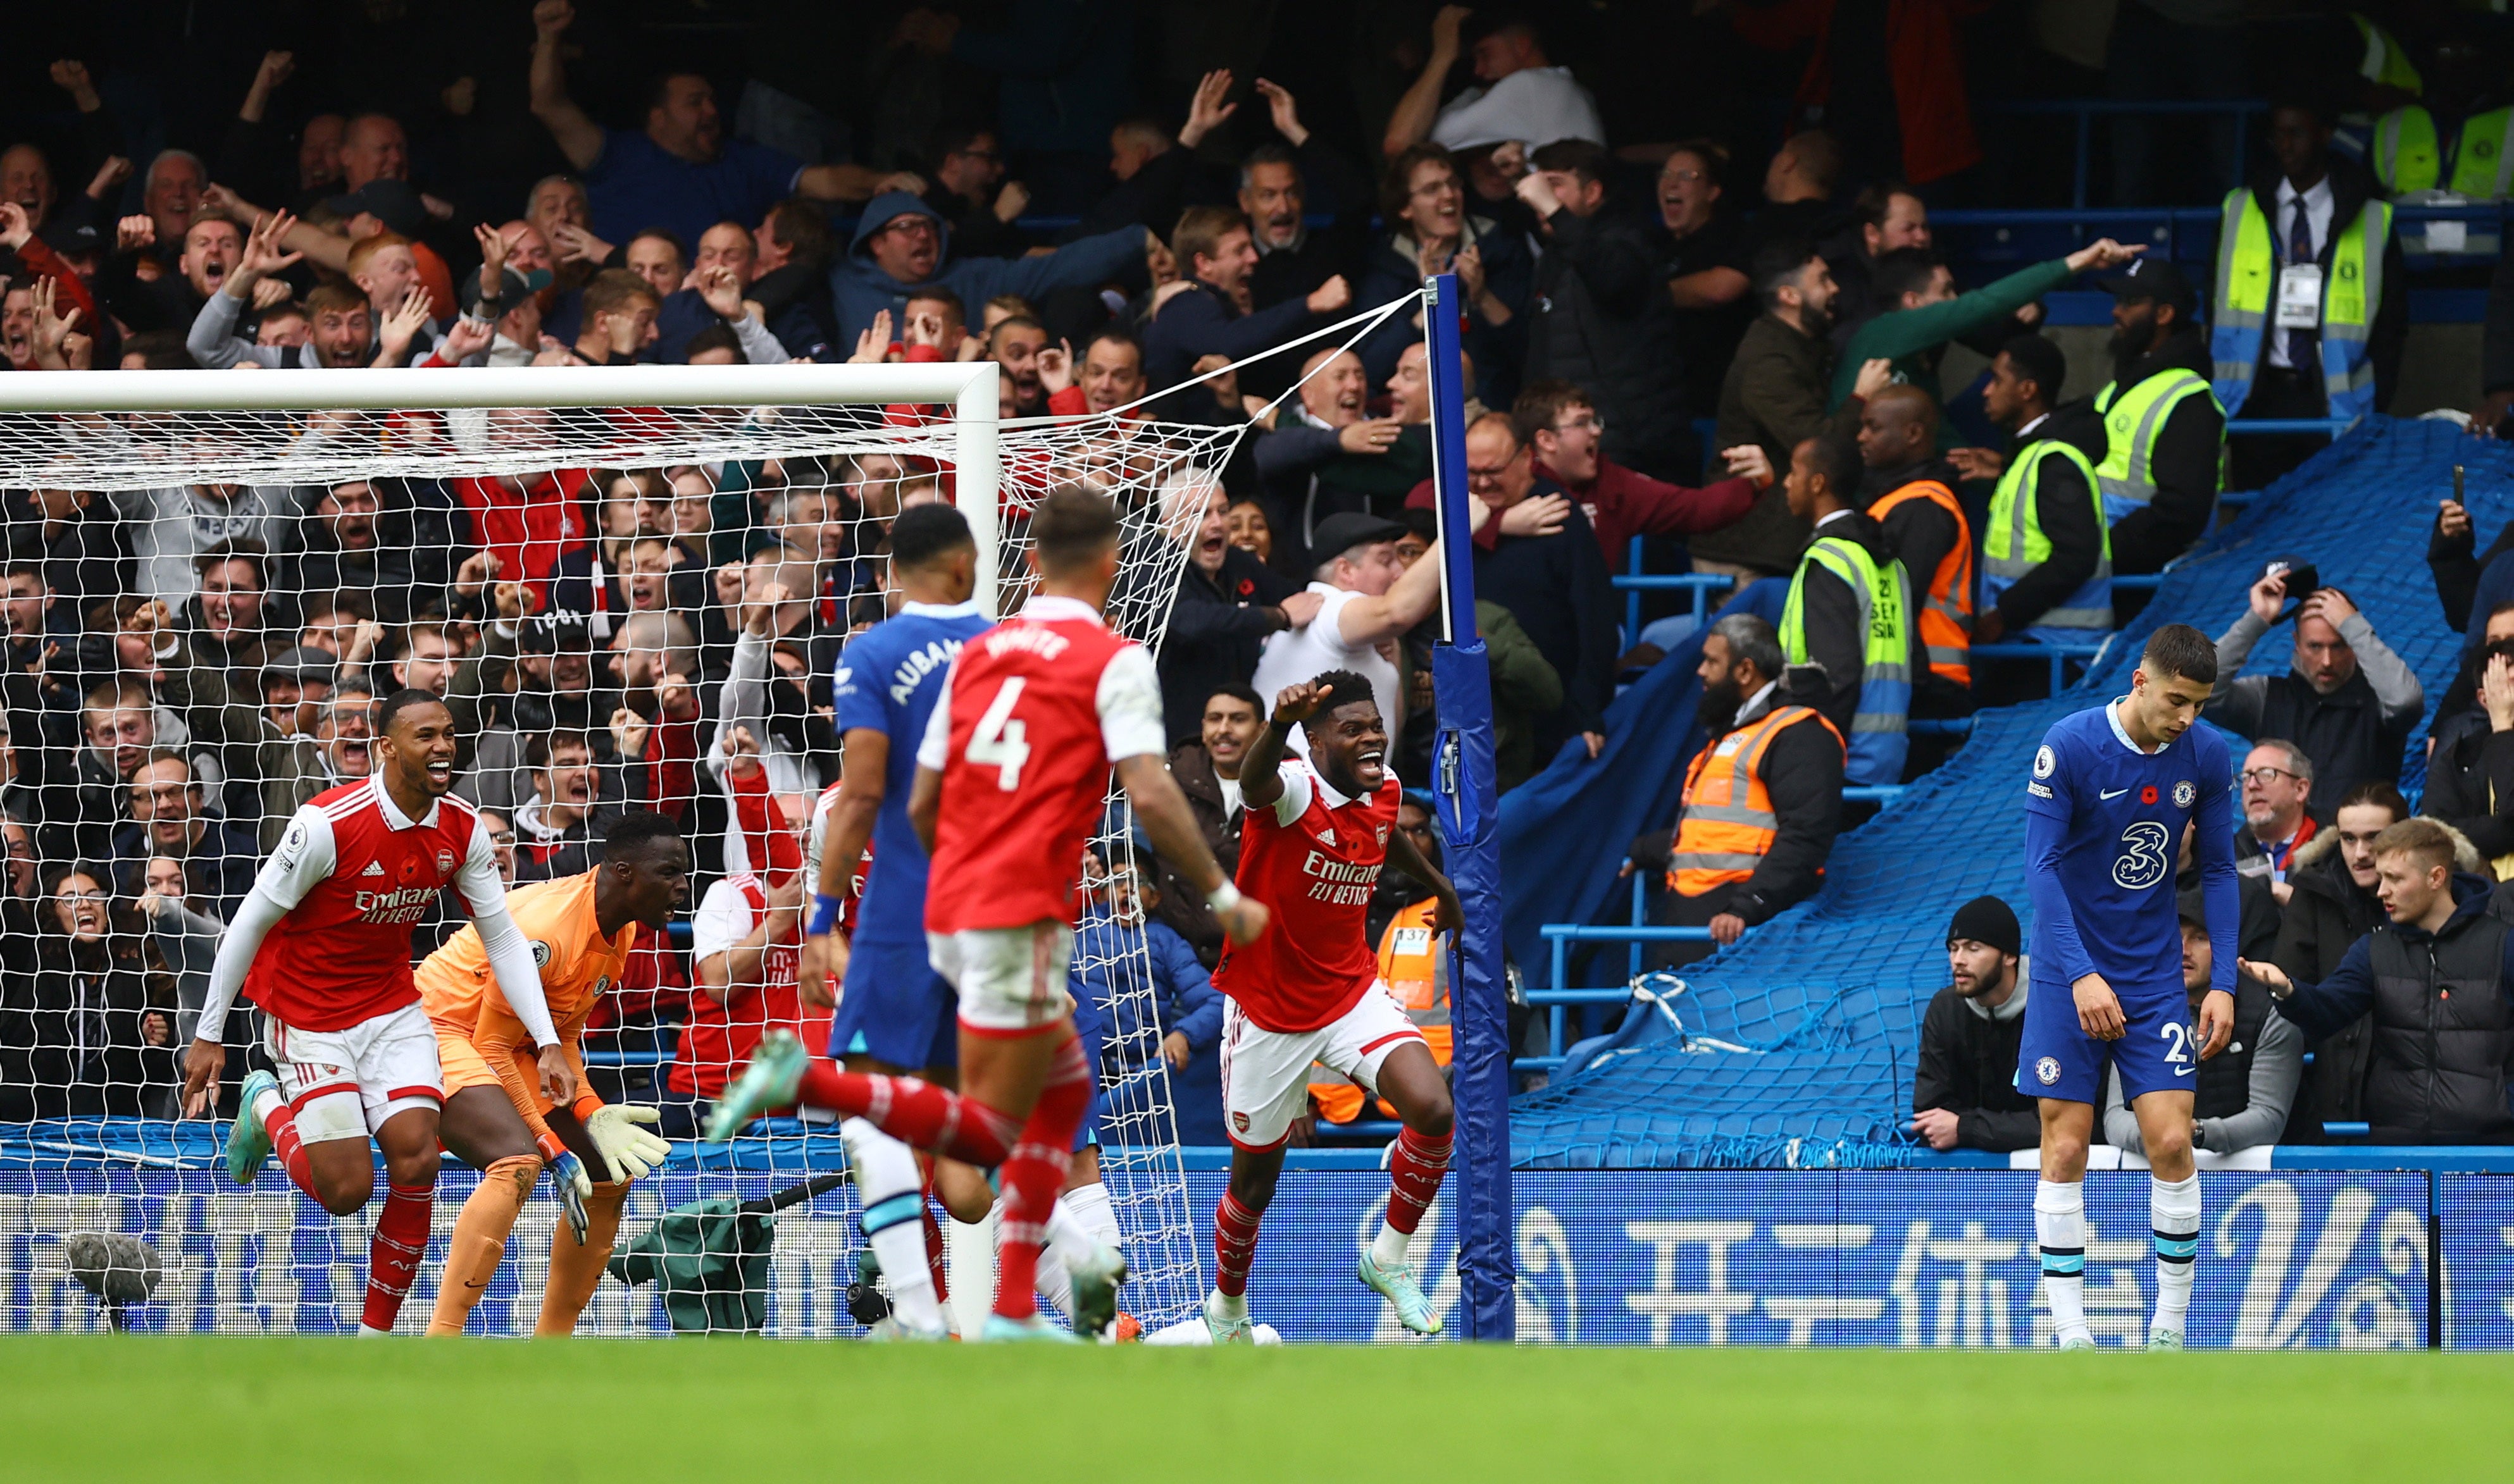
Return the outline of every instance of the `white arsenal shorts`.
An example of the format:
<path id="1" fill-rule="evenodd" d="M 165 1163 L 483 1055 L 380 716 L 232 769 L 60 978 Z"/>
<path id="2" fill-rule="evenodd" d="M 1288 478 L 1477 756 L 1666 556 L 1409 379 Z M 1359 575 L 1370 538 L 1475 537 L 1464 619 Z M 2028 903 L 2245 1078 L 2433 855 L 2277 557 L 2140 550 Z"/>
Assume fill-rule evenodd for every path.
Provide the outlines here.
<path id="1" fill-rule="evenodd" d="M 949 933 L 928 932 L 929 962 L 957 992 L 959 1023 L 983 1033 L 1021 1034 L 1063 1021 L 1071 1010 L 1068 975 L 1075 943 L 1074 928 L 1060 922 L 1044 921 L 1016 928 L 966 929 Z"/>
<path id="2" fill-rule="evenodd" d="M 1382 984 L 1376 984 L 1337 1021 L 1314 1030 L 1295 1032 L 1267 1031 L 1246 1018 L 1237 1000 L 1226 997 L 1226 1021 L 1219 1061 L 1228 1134 L 1235 1145 L 1256 1149 L 1271 1149 L 1286 1140 L 1291 1122 L 1307 1111 L 1312 1063 L 1322 1063 L 1377 1095 L 1377 1071 L 1391 1052 L 1409 1040 L 1423 1045 L 1422 1033 Z"/>
<path id="3" fill-rule="evenodd" d="M 303 1143 L 364 1139 L 406 1108 L 440 1108 L 444 1098 L 435 1033 L 421 1004 L 416 1002 L 339 1031 L 296 1030 L 265 1014 L 265 1045 Z"/>

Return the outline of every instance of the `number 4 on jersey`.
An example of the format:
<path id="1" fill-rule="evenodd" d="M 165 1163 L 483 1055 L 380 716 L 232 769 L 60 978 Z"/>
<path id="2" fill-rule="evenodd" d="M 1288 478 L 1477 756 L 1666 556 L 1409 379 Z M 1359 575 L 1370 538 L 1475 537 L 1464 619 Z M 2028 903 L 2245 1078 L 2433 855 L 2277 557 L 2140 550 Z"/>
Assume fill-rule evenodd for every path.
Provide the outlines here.
<path id="1" fill-rule="evenodd" d="M 1024 688 L 1024 677 L 1008 677 L 979 720 L 963 754 L 973 766 L 996 766 L 999 770 L 999 787 L 1006 792 L 1017 789 L 1021 771 L 1032 752 L 1026 742 L 1026 724 L 1010 715 Z"/>

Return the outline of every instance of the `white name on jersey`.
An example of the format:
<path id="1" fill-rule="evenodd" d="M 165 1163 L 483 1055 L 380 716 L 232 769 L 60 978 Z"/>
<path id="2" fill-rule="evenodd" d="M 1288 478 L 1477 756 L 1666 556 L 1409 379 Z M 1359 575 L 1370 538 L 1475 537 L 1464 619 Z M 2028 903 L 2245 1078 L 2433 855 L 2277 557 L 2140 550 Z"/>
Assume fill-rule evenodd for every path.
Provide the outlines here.
<path id="1" fill-rule="evenodd" d="M 933 640 L 922 649 L 905 656 L 894 671 L 889 694 L 895 704 L 905 705 L 909 702 L 915 688 L 927 675 L 948 668 L 962 647 L 959 640 Z"/>

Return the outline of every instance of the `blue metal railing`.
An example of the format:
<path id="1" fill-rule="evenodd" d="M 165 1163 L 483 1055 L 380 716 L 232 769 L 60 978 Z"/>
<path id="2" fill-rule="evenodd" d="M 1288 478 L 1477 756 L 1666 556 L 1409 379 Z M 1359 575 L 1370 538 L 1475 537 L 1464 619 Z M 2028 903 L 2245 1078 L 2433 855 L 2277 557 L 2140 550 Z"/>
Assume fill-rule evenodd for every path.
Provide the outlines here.
<path id="1" fill-rule="evenodd" d="M 1692 614 L 1697 629 L 1707 620 L 1709 592 L 1733 586 L 1736 580 L 1724 574 L 1648 574 L 1643 571 L 1644 537 L 1635 536 L 1629 543 L 1627 572 L 1611 577 L 1612 585 L 1626 593 L 1625 639 L 1627 647 L 1640 642 L 1642 592 L 1657 590 L 1689 590 L 1692 595 Z"/>
<path id="2" fill-rule="evenodd" d="M 1685 927 L 1546 924 L 1540 930 L 1550 951 L 1550 987 L 1527 990 L 1529 1004 L 1547 1009 L 1549 1016 L 1549 1056 L 1514 1058 L 1513 1070 L 1550 1070 L 1563 1063 L 1561 1053 L 1570 1043 L 1565 1039 L 1565 1008 L 1574 1005 L 1623 1005 L 1631 999 L 1630 986 L 1576 988 L 1566 986 L 1568 946 L 1574 943 L 1627 943 L 1633 945 L 1636 978 L 1642 945 L 1651 943 L 1708 943 L 1712 940 L 1709 928 Z M 1636 902 L 1640 896 L 1640 883 L 1636 872 Z"/>
<path id="3" fill-rule="evenodd" d="M 2051 693 L 2056 695 L 2065 688 L 2065 665 L 2073 661 L 2083 664 L 2091 662 L 2101 651 L 2101 645 L 2059 645 L 2026 641 L 2005 641 L 1992 643 L 1976 643 L 1969 647 L 1972 659 L 2033 660 L 2048 660 Z"/>

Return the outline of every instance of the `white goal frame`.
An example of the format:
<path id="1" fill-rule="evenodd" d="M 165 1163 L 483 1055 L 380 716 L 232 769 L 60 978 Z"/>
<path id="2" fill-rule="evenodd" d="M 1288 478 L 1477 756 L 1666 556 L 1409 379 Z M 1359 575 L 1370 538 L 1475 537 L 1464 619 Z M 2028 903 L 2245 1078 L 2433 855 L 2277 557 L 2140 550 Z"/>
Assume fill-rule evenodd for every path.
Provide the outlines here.
<path id="1" fill-rule="evenodd" d="M 385 412 L 515 408 L 621 409 L 655 406 L 794 406 L 907 403 L 951 405 L 955 452 L 954 502 L 968 521 L 977 546 L 976 598 L 987 617 L 996 617 L 1000 484 L 999 365 L 983 361 L 873 365 L 800 363 L 733 366 L 532 367 L 265 370 L 244 375 L 192 371 L 36 372 L 0 376 L 0 413 L 57 414 L 373 411 Z"/>

